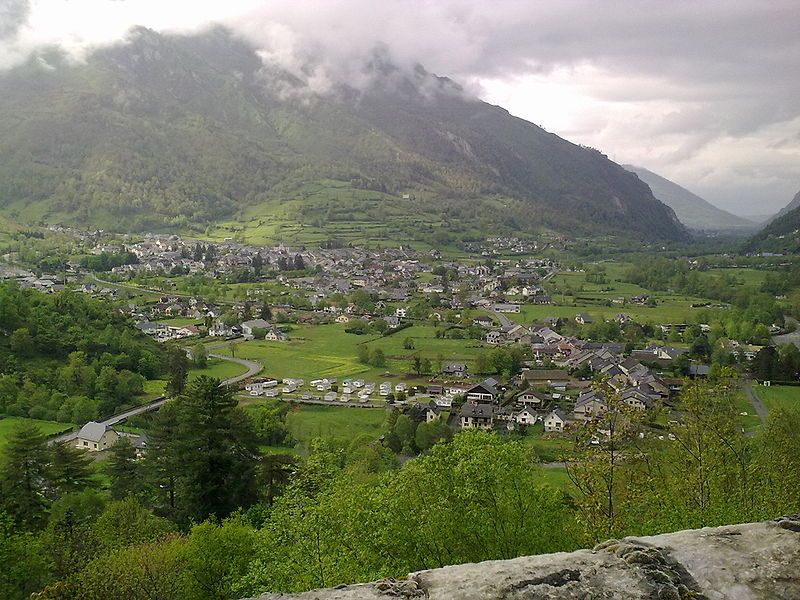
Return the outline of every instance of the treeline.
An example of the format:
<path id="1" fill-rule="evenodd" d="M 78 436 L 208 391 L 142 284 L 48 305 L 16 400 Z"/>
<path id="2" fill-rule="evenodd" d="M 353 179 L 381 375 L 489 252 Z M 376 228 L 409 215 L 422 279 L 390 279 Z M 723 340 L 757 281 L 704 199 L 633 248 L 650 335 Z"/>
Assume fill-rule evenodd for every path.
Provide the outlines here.
<path id="1" fill-rule="evenodd" d="M 62 292 L 50 295 L 30 290 L 22 290 L 12 283 L 0 284 L 0 406 L 0 414 L 81 424 L 116 411 L 119 407 L 131 404 L 143 390 L 144 380 L 159 377 L 164 369 L 164 349 L 135 329 L 125 317 L 104 303 L 73 292 Z"/>
<path id="2" fill-rule="evenodd" d="M 96 255 L 91 255 L 85 256 L 80 259 L 80 266 L 91 271 L 98 272 L 109 271 L 116 267 L 128 264 L 136 264 L 139 262 L 137 256 L 132 252 L 112 253 L 103 252 Z"/>

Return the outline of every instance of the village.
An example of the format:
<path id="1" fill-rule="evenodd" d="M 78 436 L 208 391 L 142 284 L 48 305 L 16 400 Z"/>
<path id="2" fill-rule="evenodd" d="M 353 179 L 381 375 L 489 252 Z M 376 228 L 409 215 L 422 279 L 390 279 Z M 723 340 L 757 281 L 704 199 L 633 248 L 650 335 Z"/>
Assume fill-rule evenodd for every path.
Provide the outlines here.
<path id="1" fill-rule="evenodd" d="M 265 399 L 343 407 L 398 407 L 416 410 L 428 423 L 441 418 L 452 430 L 478 429 L 520 433 L 535 425 L 545 434 L 557 435 L 580 427 L 608 410 L 610 401 L 619 402 L 649 418 L 672 421 L 671 401 L 687 380 L 709 376 L 710 366 L 689 358 L 688 329 L 704 337 L 712 327 L 707 323 L 643 322 L 642 314 L 658 316 L 652 295 L 638 288 L 627 296 L 604 292 L 569 300 L 553 281 L 571 272 L 550 258 L 523 254 L 537 250 L 514 239 L 488 238 L 479 257 L 456 260 L 444 258 L 437 250 L 421 251 L 408 248 L 301 248 L 248 246 L 228 240 L 214 244 L 155 234 L 133 242 L 109 241 L 104 235 L 78 233 L 94 257 L 124 257 L 124 263 L 109 267 L 106 272 L 90 271 L 86 260 L 69 261 L 65 275 L 17 276 L 19 285 L 50 293 L 66 288 L 113 302 L 142 332 L 160 342 L 185 346 L 189 358 L 200 344 L 208 352 L 225 352 L 258 362 L 264 368 L 260 376 L 239 382 L 241 401 L 246 404 Z M 381 351 L 381 361 L 373 364 L 373 357 L 336 364 L 336 368 L 275 367 L 285 350 L 301 351 L 312 333 L 325 331 L 332 354 L 344 355 L 370 346 Z M 751 361 L 762 347 L 726 338 L 719 344 L 735 361 Z M 487 368 L 485 359 L 493 349 L 514 349 L 520 362 L 513 370 Z M 88 423 L 87 436 L 78 435 L 76 446 L 99 450 L 96 424 Z M 615 331 L 621 341 L 596 340 L 598 326 Z M 206 288 L 191 290 L 188 281 L 204 279 Z M 714 305 L 686 298 L 685 307 Z M 635 340 L 625 335 L 628 331 L 643 331 Z M 395 339 L 403 339 L 403 352 L 398 352 Z M 651 435 L 665 439 L 665 433 L 654 430 Z M 225 294 L 207 283 L 218 282 Z"/>

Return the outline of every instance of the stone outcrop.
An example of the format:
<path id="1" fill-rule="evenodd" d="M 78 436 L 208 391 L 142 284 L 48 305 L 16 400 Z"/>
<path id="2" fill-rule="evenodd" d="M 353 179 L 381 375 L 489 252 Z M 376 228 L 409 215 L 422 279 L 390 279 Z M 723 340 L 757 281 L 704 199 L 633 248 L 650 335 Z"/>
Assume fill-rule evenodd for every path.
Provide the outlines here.
<path id="1" fill-rule="evenodd" d="M 800 513 L 768 522 L 691 530 L 653 536 L 607 541 L 590 550 L 525 557 L 508 560 L 459 565 L 409 574 L 405 579 L 380 581 L 288 595 L 265 593 L 258 600 L 385 600 L 394 599 L 465 600 L 800 600 Z"/>

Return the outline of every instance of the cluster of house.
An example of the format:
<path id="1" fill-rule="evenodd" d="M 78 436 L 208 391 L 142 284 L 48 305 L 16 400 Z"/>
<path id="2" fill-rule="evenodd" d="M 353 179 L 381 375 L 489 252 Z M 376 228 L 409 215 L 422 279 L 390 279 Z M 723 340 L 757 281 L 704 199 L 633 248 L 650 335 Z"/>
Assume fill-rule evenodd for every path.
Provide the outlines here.
<path id="1" fill-rule="evenodd" d="M 683 380 L 663 378 L 641 362 L 668 362 L 686 351 L 666 346 L 652 345 L 627 357 L 623 355 L 624 345 L 615 343 L 593 343 L 578 339 L 561 336 L 545 326 L 534 326 L 535 335 L 539 338 L 533 345 L 535 350 L 551 359 L 556 359 L 559 369 L 544 369 L 534 368 L 524 370 L 516 382 L 523 388 L 510 402 L 500 407 L 497 381 L 490 379 L 468 387 L 456 385 L 429 387 L 428 392 L 434 397 L 427 406 L 429 418 L 435 418 L 441 410 L 453 405 L 445 398 L 459 394 L 464 400 L 458 415 L 458 425 L 462 428 L 494 429 L 499 428 L 513 429 L 517 425 L 529 425 L 541 421 L 546 432 L 561 432 L 571 424 L 583 423 L 596 417 L 609 409 L 609 401 L 603 393 L 592 389 L 589 382 L 575 379 L 570 373 L 578 369 L 586 370 L 590 375 L 601 375 L 608 387 L 621 402 L 632 409 L 647 411 L 665 400 L 683 384 Z M 575 403 L 567 400 L 572 396 L 565 394 L 570 390 L 579 390 Z M 696 369 L 694 375 L 703 376 L 701 369 Z"/>

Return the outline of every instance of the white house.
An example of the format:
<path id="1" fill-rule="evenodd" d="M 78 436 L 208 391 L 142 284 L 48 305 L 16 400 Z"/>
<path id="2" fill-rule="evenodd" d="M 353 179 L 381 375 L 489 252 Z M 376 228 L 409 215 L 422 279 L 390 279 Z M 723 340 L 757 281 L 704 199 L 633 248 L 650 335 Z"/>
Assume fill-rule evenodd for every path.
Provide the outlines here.
<path id="1" fill-rule="evenodd" d="M 560 409 L 556 408 L 544 419 L 544 431 L 549 432 L 554 431 L 559 432 L 563 431 L 567 421 Z"/>
<path id="2" fill-rule="evenodd" d="M 95 422 L 88 422 L 79 431 L 76 438 L 76 447 L 80 449 L 84 449 L 92 451 L 101 451 L 109 448 L 120 438 L 119 434 L 108 426 Z"/>
<path id="3" fill-rule="evenodd" d="M 515 414 L 514 419 L 518 424 L 531 425 L 535 423 L 537 419 L 537 416 L 535 412 L 527 408 L 525 408 L 519 412 Z"/>

